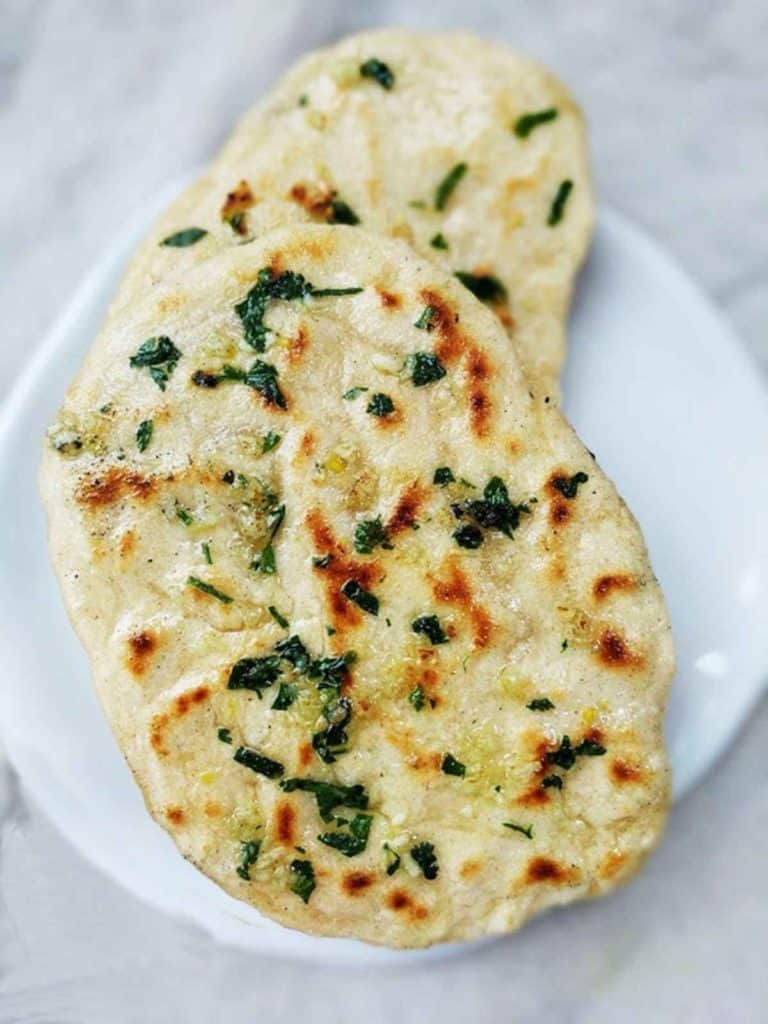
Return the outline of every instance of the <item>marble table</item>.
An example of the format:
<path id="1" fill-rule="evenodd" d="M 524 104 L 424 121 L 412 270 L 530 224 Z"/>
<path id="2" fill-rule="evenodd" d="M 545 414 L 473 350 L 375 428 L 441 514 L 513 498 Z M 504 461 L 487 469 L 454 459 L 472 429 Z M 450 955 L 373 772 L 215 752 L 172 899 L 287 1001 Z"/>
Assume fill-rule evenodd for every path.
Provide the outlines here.
<path id="1" fill-rule="evenodd" d="M 765 370 L 768 366 L 767 214 L 768 8 L 755 0 L 733 3 L 539 0 L 431 4 L 216 0 L 5 0 L 0 6 L 0 245 L 3 372 L 0 376 L 0 403 L 56 312 L 143 198 L 213 154 L 238 114 L 264 89 L 278 69 L 304 49 L 367 25 L 462 26 L 499 37 L 546 60 L 569 83 L 589 115 L 599 194 L 641 222 L 679 259 L 719 303 Z M 755 1022 L 767 1020 L 768 832 L 768 704 L 763 703 L 716 769 L 674 810 L 663 846 L 636 882 L 606 900 L 540 919 L 519 935 L 465 955 L 418 967 L 336 968 L 264 959 L 219 947 L 207 936 L 145 907 L 84 861 L 25 798 L 23 782 L 0 762 L 0 1022 L 62 1024 L 229 1020 L 341 1022 L 613 1022 Z"/>

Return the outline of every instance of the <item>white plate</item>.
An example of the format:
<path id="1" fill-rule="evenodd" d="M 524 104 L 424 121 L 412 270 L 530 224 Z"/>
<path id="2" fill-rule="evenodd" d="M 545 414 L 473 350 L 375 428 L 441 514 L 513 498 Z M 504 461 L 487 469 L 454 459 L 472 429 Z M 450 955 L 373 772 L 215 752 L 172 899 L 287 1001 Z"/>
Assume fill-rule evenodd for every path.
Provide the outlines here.
<path id="1" fill-rule="evenodd" d="M 671 611 L 679 663 L 670 706 L 667 729 L 678 797 L 713 763 L 760 693 L 768 666 L 768 529 L 768 413 L 761 379 L 736 340 L 696 288 L 655 245 L 617 214 L 603 214 L 590 260 L 582 279 L 571 328 L 571 353 L 564 384 L 567 410 L 583 439 L 616 482 L 641 523 Z M 127 257 L 167 197 L 162 196 L 141 216 L 80 288 L 61 320 L 36 352 L 0 418 L 0 637 L 4 678 L 0 689 L 2 739 L 30 794 L 85 856 L 149 904 L 195 921 L 222 940 L 254 950 L 332 961 L 378 962 L 435 955 L 427 953 L 396 954 L 349 941 L 312 938 L 278 926 L 228 896 L 178 856 L 169 837 L 151 821 L 93 695 L 86 660 L 68 624 L 48 562 L 43 515 L 35 486 L 43 432 L 94 337 Z"/>

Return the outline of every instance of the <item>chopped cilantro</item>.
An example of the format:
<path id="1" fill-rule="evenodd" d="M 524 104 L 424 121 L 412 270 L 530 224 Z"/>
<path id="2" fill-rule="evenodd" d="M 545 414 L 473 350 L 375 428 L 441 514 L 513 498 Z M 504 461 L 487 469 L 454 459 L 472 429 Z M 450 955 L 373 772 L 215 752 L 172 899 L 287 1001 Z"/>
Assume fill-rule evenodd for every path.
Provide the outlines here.
<path id="1" fill-rule="evenodd" d="M 368 391 L 369 388 L 361 386 L 356 386 L 347 390 L 342 396 L 344 400 L 353 400 L 363 393 Z"/>
<path id="2" fill-rule="evenodd" d="M 270 779 L 282 776 L 285 770 L 282 764 L 265 756 L 250 748 L 241 745 L 235 752 L 233 759 L 238 763 L 248 768 L 256 773 L 261 774 Z"/>
<path id="3" fill-rule="evenodd" d="M 562 789 L 563 783 L 562 778 L 557 775 L 551 775 L 546 777 L 542 781 L 542 787 L 546 789 L 551 788 Z"/>
<path id="4" fill-rule="evenodd" d="M 580 470 L 570 478 L 563 476 L 557 476 L 552 479 L 552 486 L 564 496 L 568 499 L 572 499 L 576 497 L 580 485 L 587 482 L 589 478 L 587 474 Z"/>
<path id="5" fill-rule="evenodd" d="M 465 524 L 454 530 L 453 537 L 459 546 L 468 549 L 476 549 L 480 547 L 484 539 L 482 531 L 472 524 Z"/>
<path id="6" fill-rule="evenodd" d="M 456 271 L 454 276 L 474 295 L 482 302 L 491 303 L 497 303 L 505 300 L 507 296 L 506 288 L 499 279 L 492 275 L 477 275 L 463 271 Z"/>
<path id="7" fill-rule="evenodd" d="M 314 870 L 310 861 L 306 860 L 294 859 L 290 864 L 289 869 L 295 876 L 295 877 L 289 889 L 296 894 L 307 904 L 316 886 Z"/>
<path id="8" fill-rule="evenodd" d="M 358 784 L 349 786 L 306 778 L 289 778 L 280 781 L 280 788 L 285 792 L 302 791 L 314 794 L 320 815 L 324 822 L 330 822 L 333 818 L 333 813 L 338 806 L 362 810 L 367 810 L 369 798 L 363 786 Z"/>
<path id="9" fill-rule="evenodd" d="M 468 165 L 464 162 L 460 162 L 451 169 L 437 186 L 434 203 L 436 210 L 441 211 L 444 209 L 455 189 L 468 170 Z"/>
<path id="10" fill-rule="evenodd" d="M 168 336 L 156 336 L 148 339 L 142 343 L 135 355 L 131 356 L 129 360 L 130 366 L 136 368 L 147 368 L 151 378 L 157 384 L 161 391 L 165 391 L 166 385 L 182 354 Z"/>
<path id="11" fill-rule="evenodd" d="M 278 642 L 275 646 L 274 650 L 279 657 L 288 662 L 300 673 L 307 672 L 310 666 L 310 660 L 309 653 L 299 637 L 295 634 Z"/>
<path id="12" fill-rule="evenodd" d="M 337 198 L 332 198 L 330 206 L 330 214 L 328 218 L 328 222 L 334 224 L 342 224 L 354 226 L 360 223 L 360 219 L 355 212 L 347 203 L 342 200 Z"/>
<path id="13" fill-rule="evenodd" d="M 375 57 L 371 57 L 359 66 L 360 73 L 363 78 L 370 78 L 377 82 L 381 87 L 388 91 L 393 88 L 395 77 L 392 71 L 387 64 Z"/>
<path id="14" fill-rule="evenodd" d="M 312 288 L 311 296 L 316 298 L 321 297 L 344 296 L 349 296 L 361 293 L 364 289 L 362 287 L 355 286 L 351 287 L 333 288 L 318 289 Z"/>
<path id="15" fill-rule="evenodd" d="M 420 868 L 425 879 L 429 880 L 433 880 L 437 878 L 439 871 L 439 867 L 432 843 L 424 841 L 417 844 L 410 849 L 410 854 L 413 859 Z"/>
<path id="16" fill-rule="evenodd" d="M 447 250 L 449 246 L 447 241 L 442 233 L 440 231 L 430 239 L 430 244 L 433 248 L 441 250 Z"/>
<path id="17" fill-rule="evenodd" d="M 348 739 L 346 728 L 350 721 L 352 714 L 350 701 L 346 698 L 338 698 L 334 696 L 323 708 L 323 716 L 328 723 L 326 728 L 314 734 L 312 740 L 313 748 L 323 762 L 328 764 L 334 763 L 339 755 L 345 752 Z"/>
<path id="18" fill-rule="evenodd" d="M 435 470 L 433 477 L 433 484 L 440 486 L 444 486 L 455 481 L 454 475 L 449 467 L 440 467 Z"/>
<path id="19" fill-rule="evenodd" d="M 564 215 L 566 205 L 573 188 L 573 182 L 568 179 L 562 182 L 559 187 L 551 206 L 547 221 L 548 226 L 555 226 L 561 221 Z"/>
<path id="20" fill-rule="evenodd" d="M 529 112 L 519 117 L 515 123 L 514 127 L 514 131 L 517 136 L 521 138 L 527 138 L 535 128 L 557 118 L 559 112 L 554 108 L 548 108 L 539 111 Z"/>
<path id="21" fill-rule="evenodd" d="M 405 367 L 415 387 L 423 386 L 438 380 L 446 376 L 446 369 L 434 353 L 418 352 L 412 354 L 407 358 Z"/>
<path id="22" fill-rule="evenodd" d="M 213 561 L 210 548 L 210 544 L 207 542 L 203 542 L 201 546 L 202 552 L 206 563 L 210 565 L 213 564 Z"/>
<path id="23" fill-rule="evenodd" d="M 510 501 L 509 494 L 506 486 L 500 477 L 493 477 L 484 489 L 483 499 L 473 499 L 465 502 L 463 506 L 459 506 L 459 514 L 467 513 L 480 526 L 487 529 L 496 529 L 511 538 L 519 525 L 521 514 L 531 514 L 528 505 L 524 503 L 515 504 Z"/>
<path id="24" fill-rule="evenodd" d="M 401 856 L 385 842 L 383 846 L 385 853 L 385 858 L 387 863 L 386 870 L 386 874 L 390 876 L 394 875 L 401 866 Z"/>
<path id="25" fill-rule="evenodd" d="M 414 633 L 425 635 L 430 641 L 432 645 L 440 645 L 448 642 L 449 638 L 444 632 L 436 615 L 425 615 L 417 618 L 412 622 L 411 627 Z"/>
<path id="26" fill-rule="evenodd" d="M 227 688 L 231 690 L 245 689 L 253 691 L 261 698 L 261 691 L 275 683 L 281 674 L 280 659 L 276 654 L 259 657 L 249 657 L 243 658 L 236 662 L 230 672 Z"/>
<path id="27" fill-rule="evenodd" d="M 584 740 L 574 748 L 568 735 L 564 735 L 559 746 L 555 751 L 551 751 L 546 754 L 546 762 L 561 768 L 566 771 L 571 769 L 579 756 L 603 756 L 607 750 L 600 744 L 590 740 Z"/>
<path id="28" fill-rule="evenodd" d="M 383 393 L 375 393 L 371 398 L 365 412 L 378 417 L 384 417 L 394 412 L 395 408 L 393 401 L 389 396 Z"/>
<path id="29" fill-rule="evenodd" d="M 278 610 L 275 606 L 268 606 L 268 610 L 273 619 L 283 628 L 286 629 L 289 627 L 289 622 Z"/>
<path id="30" fill-rule="evenodd" d="M 310 679 L 317 680 L 317 689 L 334 689 L 338 691 L 347 676 L 349 666 L 356 661 L 357 656 L 354 651 L 350 650 L 339 656 L 332 656 L 324 657 L 311 661 L 307 669 L 307 673 Z"/>
<path id="31" fill-rule="evenodd" d="M 263 574 L 274 575 L 276 571 L 276 561 L 273 543 L 275 537 L 285 517 L 285 504 L 278 505 L 270 504 L 266 519 L 266 524 L 268 532 L 268 539 L 266 544 L 258 555 L 251 560 L 251 568 L 259 571 Z"/>
<path id="32" fill-rule="evenodd" d="M 306 298 L 312 292 L 312 286 L 302 275 L 289 271 L 276 275 L 271 268 L 266 267 L 258 272 L 256 283 L 248 292 L 245 298 L 235 306 L 235 311 L 243 324 L 245 341 L 259 353 L 265 350 L 268 330 L 263 322 L 268 302 L 273 299 L 290 300 Z"/>
<path id="33" fill-rule="evenodd" d="M 186 526 L 191 526 L 194 522 L 193 516 L 184 508 L 180 506 L 176 506 L 176 517 Z"/>
<path id="34" fill-rule="evenodd" d="M 417 686 L 414 690 L 412 690 L 408 696 L 409 703 L 413 706 L 416 711 L 420 711 L 424 708 L 426 701 L 425 692 L 421 686 Z"/>
<path id="35" fill-rule="evenodd" d="M 233 603 L 234 599 L 230 596 L 224 593 L 211 584 L 205 582 L 194 576 L 188 576 L 187 584 L 204 593 L 215 598 L 225 604 Z"/>
<path id="36" fill-rule="evenodd" d="M 427 305 L 413 325 L 418 329 L 429 331 L 433 330 L 434 325 L 432 321 L 434 316 L 437 311 L 433 305 Z"/>
<path id="37" fill-rule="evenodd" d="M 357 524 L 354 534 L 354 549 L 361 554 L 371 554 L 378 545 L 387 550 L 392 548 L 387 531 L 379 516 L 374 520 L 363 521 Z"/>
<path id="38" fill-rule="evenodd" d="M 370 814 L 356 814 L 348 826 L 349 832 L 339 831 L 318 835 L 318 841 L 337 850 L 345 856 L 350 857 L 358 855 L 363 852 L 366 848 L 373 818 Z"/>
<path id="39" fill-rule="evenodd" d="M 217 734 L 219 740 L 224 743 L 228 744 L 232 744 L 232 737 L 230 729 L 226 728 L 219 728 Z"/>
<path id="40" fill-rule="evenodd" d="M 561 643 L 561 647 L 560 648 L 561 652 L 565 652 L 568 648 L 569 644 L 567 639 L 563 639 Z"/>
<path id="41" fill-rule="evenodd" d="M 271 706 L 272 710 L 285 710 L 291 706 L 296 700 L 299 694 L 299 686 L 295 683 L 291 683 L 281 682 L 276 697 Z"/>
<path id="42" fill-rule="evenodd" d="M 241 861 L 236 870 L 238 875 L 246 881 L 250 881 L 250 869 L 256 862 L 260 853 L 261 843 L 260 839 L 241 843 Z"/>
<path id="43" fill-rule="evenodd" d="M 520 833 L 525 836 L 530 840 L 534 839 L 533 825 L 524 826 L 510 822 L 504 822 L 503 826 L 509 829 Z"/>
<path id="44" fill-rule="evenodd" d="M 276 367 L 261 360 L 257 360 L 250 369 L 245 378 L 244 383 L 258 392 L 268 404 L 283 409 L 287 406 L 286 400 L 277 382 L 278 374 Z"/>
<path id="45" fill-rule="evenodd" d="M 466 766 L 460 762 L 450 753 L 446 753 L 443 758 L 441 766 L 443 773 L 454 776 L 463 777 L 466 775 Z"/>
<path id="46" fill-rule="evenodd" d="M 196 227 L 191 227 L 179 231 L 165 238 L 159 243 L 161 246 L 174 247 L 187 247 L 193 245 L 208 234 L 207 230 Z"/>
<path id="47" fill-rule="evenodd" d="M 375 595 L 364 589 L 355 579 L 348 579 L 341 588 L 341 591 L 347 599 L 355 603 L 364 611 L 372 615 L 377 616 L 379 612 L 379 600 Z"/>
<path id="48" fill-rule="evenodd" d="M 261 451 L 263 453 L 267 453 L 277 447 L 281 440 L 281 435 L 271 431 L 269 431 L 262 440 Z"/>
<path id="49" fill-rule="evenodd" d="M 153 435 L 153 420 L 144 420 L 139 425 L 136 432 L 136 439 L 137 447 L 140 452 L 144 452 L 149 445 Z"/>
<path id="50" fill-rule="evenodd" d="M 539 712 L 554 709 L 555 706 L 550 699 L 545 697 L 546 698 L 538 698 L 534 699 L 525 706 L 530 710 Z"/>

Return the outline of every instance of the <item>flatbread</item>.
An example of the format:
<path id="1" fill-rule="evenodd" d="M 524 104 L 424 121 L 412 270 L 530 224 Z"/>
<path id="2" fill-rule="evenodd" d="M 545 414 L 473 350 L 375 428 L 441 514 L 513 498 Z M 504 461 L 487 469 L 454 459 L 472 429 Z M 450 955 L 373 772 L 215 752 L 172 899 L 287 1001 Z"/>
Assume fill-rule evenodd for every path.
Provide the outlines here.
<path id="1" fill-rule="evenodd" d="M 161 285 L 116 316 L 94 346 L 49 435 L 41 477 L 54 562 L 72 620 L 86 648 L 107 716 L 155 818 L 170 832 L 182 853 L 230 893 L 292 928 L 402 947 L 508 932 L 542 909 L 609 890 L 634 871 L 660 835 L 669 796 L 661 720 L 674 662 L 669 624 L 638 525 L 553 403 L 532 398 L 498 319 L 452 277 L 416 255 L 408 245 L 351 227 L 296 226 L 220 252 L 190 270 L 180 285 Z"/>
<path id="2" fill-rule="evenodd" d="M 563 85 L 534 61 L 467 34 L 422 35 L 401 30 L 383 30 L 355 36 L 306 57 L 280 81 L 270 96 L 244 119 L 207 174 L 170 207 L 140 251 L 123 293 L 127 299 L 170 274 L 180 276 L 220 247 L 245 243 L 270 229 L 297 221 L 338 221 L 357 217 L 363 228 L 408 240 L 421 254 L 449 270 L 470 273 L 481 280 L 474 284 L 503 321 L 535 390 L 554 399 L 565 350 L 564 325 L 574 280 L 592 232 L 593 210 L 584 123 L 580 111 Z M 192 226 L 210 234 L 184 248 L 158 244 Z M 389 89 L 360 70 L 376 58 L 392 75 Z"/>

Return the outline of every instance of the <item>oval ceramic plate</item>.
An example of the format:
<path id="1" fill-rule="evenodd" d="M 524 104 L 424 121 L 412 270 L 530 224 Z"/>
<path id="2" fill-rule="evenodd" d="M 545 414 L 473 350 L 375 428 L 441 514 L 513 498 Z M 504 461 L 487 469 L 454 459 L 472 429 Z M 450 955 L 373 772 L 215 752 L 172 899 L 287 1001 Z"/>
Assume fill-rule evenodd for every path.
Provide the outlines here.
<path id="1" fill-rule="evenodd" d="M 679 664 L 670 704 L 667 729 L 678 797 L 714 762 L 759 695 L 768 665 L 768 532 L 764 527 L 768 500 L 768 414 L 761 379 L 736 340 L 695 287 L 654 244 L 615 213 L 602 216 L 591 257 L 582 277 L 571 326 L 569 363 L 563 387 L 568 415 L 639 518 L 671 611 Z M 44 519 L 36 486 L 40 448 L 47 425 L 95 335 L 128 256 L 168 197 L 164 196 L 145 213 L 80 288 L 67 311 L 33 357 L 0 418 L 0 565 L 0 626 L 4 671 L 0 702 L 3 741 L 31 796 L 87 858 L 151 905 L 194 921 L 223 941 L 254 950 L 334 961 L 378 962 L 435 955 L 428 953 L 396 954 L 349 941 L 314 938 L 282 928 L 227 895 L 179 857 L 170 839 L 150 818 L 95 699 L 86 659 L 69 625 L 48 560 Z"/>

